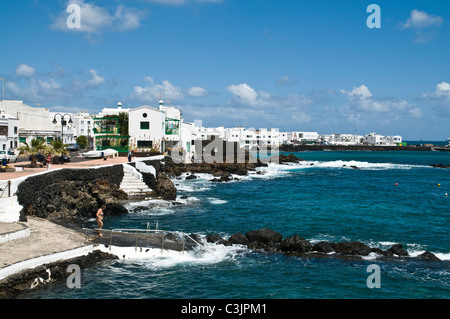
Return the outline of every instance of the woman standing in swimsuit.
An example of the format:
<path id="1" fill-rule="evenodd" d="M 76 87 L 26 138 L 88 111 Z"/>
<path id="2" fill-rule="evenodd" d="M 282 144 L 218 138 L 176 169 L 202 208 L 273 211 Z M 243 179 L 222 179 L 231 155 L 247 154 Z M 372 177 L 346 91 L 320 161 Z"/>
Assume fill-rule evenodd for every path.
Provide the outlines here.
<path id="1" fill-rule="evenodd" d="M 103 237 L 101 231 L 101 230 L 103 226 L 104 211 L 106 208 L 106 206 L 104 205 L 102 205 L 101 208 L 99 208 L 96 214 L 96 221 L 99 227 L 98 228 L 98 234 L 102 237 Z"/>

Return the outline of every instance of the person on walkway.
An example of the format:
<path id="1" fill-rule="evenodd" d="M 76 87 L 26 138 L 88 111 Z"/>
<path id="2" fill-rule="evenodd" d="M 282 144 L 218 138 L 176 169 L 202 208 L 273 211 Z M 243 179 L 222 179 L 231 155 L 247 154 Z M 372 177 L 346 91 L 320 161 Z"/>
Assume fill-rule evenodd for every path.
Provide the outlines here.
<path id="1" fill-rule="evenodd" d="M 132 158 L 132 151 L 129 151 L 128 156 L 128 162 L 131 162 Z"/>
<path id="2" fill-rule="evenodd" d="M 101 230 L 103 226 L 104 211 L 106 208 L 105 204 L 104 206 L 103 204 L 98 210 L 96 214 L 96 221 L 98 225 L 98 231 L 99 236 L 103 237 Z"/>
<path id="3" fill-rule="evenodd" d="M 52 156 L 48 155 L 47 162 L 47 170 L 50 170 L 51 168 L 51 157 Z"/>

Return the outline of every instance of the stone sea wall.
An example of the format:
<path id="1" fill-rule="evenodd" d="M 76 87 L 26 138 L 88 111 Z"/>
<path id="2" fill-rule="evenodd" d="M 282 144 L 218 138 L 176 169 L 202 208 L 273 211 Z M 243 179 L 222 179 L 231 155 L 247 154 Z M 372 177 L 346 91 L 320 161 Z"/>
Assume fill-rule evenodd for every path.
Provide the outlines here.
<path id="1" fill-rule="evenodd" d="M 116 256 L 96 250 L 87 255 L 42 265 L 32 269 L 28 269 L 10 276 L 0 281 L 0 299 L 6 299 L 19 298 L 23 296 L 23 294 L 33 289 L 47 288 L 53 284 L 60 282 L 68 277 L 67 269 L 69 265 L 74 264 L 78 265 L 82 269 L 90 267 L 99 263 L 117 259 Z"/>
<path id="2" fill-rule="evenodd" d="M 98 168 L 86 169 L 67 169 L 55 171 L 44 174 L 29 177 L 18 186 L 17 193 L 18 202 L 23 206 L 20 217 L 20 221 L 26 221 L 26 216 L 34 216 L 47 219 L 57 223 L 66 224 L 79 225 L 83 219 L 87 219 L 95 217 L 95 213 L 104 203 L 107 207 L 105 214 L 113 215 L 127 213 L 127 211 L 119 201 L 128 197 L 119 187 L 124 174 L 122 165 L 115 165 Z"/>

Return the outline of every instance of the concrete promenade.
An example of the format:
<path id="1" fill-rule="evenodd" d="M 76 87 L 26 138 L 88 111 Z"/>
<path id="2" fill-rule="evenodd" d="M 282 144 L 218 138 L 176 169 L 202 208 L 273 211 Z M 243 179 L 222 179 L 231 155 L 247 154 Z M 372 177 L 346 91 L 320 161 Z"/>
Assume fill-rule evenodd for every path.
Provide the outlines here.
<path id="1" fill-rule="evenodd" d="M 86 168 L 117 164 L 122 164 L 128 162 L 127 157 L 115 157 L 113 158 L 108 158 L 107 160 L 99 159 L 78 159 L 75 161 L 62 164 L 51 164 L 51 170 L 63 168 Z M 42 168 L 25 168 L 21 171 L 16 170 L 16 172 L 0 172 L 0 180 L 9 180 L 38 173 L 47 172 L 47 167 Z M 31 163 L 28 161 L 26 162 L 11 163 L 7 165 L 14 167 Z"/>
<path id="2" fill-rule="evenodd" d="M 0 223 L 0 280 L 23 270 L 37 267 L 43 264 L 76 257 L 87 254 L 93 250 L 93 245 L 87 241 L 85 235 L 45 220 L 32 217 L 28 217 L 28 222 L 6 223 Z M 101 159 L 79 159 L 79 161 L 62 164 L 51 164 L 51 170 L 66 168 L 87 168 L 126 163 L 127 157 L 116 157 L 105 160 Z M 6 173 L 0 172 L 0 180 L 9 180 L 40 173 L 46 172 L 48 168 L 26 168 L 22 171 L 19 171 Z M 21 165 L 29 163 L 28 161 L 15 164 L 10 164 L 10 166 Z"/>

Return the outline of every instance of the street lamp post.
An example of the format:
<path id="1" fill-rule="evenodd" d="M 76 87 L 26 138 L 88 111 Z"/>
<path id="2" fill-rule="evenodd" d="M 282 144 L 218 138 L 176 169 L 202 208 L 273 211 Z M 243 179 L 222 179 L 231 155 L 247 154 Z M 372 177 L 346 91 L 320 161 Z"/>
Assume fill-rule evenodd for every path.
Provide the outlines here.
<path id="1" fill-rule="evenodd" d="M 64 143 L 63 136 L 64 119 L 66 115 L 69 116 L 69 119 L 68 123 L 71 124 L 73 123 L 72 119 L 70 114 L 67 114 L 67 113 L 63 115 L 59 113 L 56 113 L 52 122 L 53 124 L 57 124 L 56 116 L 59 115 L 61 118 L 61 139 L 62 143 Z"/>

